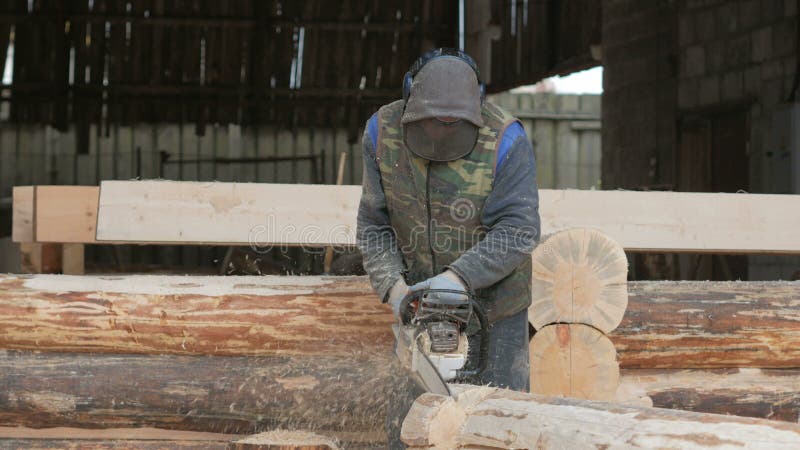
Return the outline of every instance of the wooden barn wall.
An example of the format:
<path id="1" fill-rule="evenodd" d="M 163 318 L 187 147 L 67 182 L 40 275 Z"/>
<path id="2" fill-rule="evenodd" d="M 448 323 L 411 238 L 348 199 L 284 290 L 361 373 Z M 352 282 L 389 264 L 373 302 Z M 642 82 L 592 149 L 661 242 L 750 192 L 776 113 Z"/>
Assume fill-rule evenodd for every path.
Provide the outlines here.
<path id="1" fill-rule="evenodd" d="M 350 143 L 346 128 L 321 128 L 299 127 L 294 130 L 272 126 L 209 125 L 203 136 L 197 136 L 193 125 L 167 124 L 112 125 L 108 131 L 91 126 L 88 154 L 77 154 L 75 127 L 63 132 L 46 125 L 0 122 L 0 199 L 10 198 L 12 186 L 33 184 L 96 185 L 103 179 L 162 178 L 174 180 L 299 183 L 335 183 L 338 158 L 342 151 L 348 154 L 344 177 L 345 184 L 361 184 L 361 143 Z M 600 95 L 510 94 L 490 95 L 490 100 L 510 110 L 520 118 L 529 136 L 535 144 L 538 164 L 538 183 L 540 188 L 575 188 L 588 189 L 600 187 Z M 87 262 L 125 267 L 158 263 L 176 267 L 213 267 L 224 257 L 225 249 L 206 247 L 169 247 L 89 246 L 87 250 Z M 0 228 L 0 238 L 10 230 L 10 209 L 0 204 L 0 215 L 8 226 Z M 306 261 L 308 266 L 322 262 Z"/>
<path id="2" fill-rule="evenodd" d="M 491 2 L 491 12 L 493 23 L 500 24 L 499 37 L 491 42 L 491 92 L 504 91 L 520 85 L 530 84 L 549 76 L 569 73 L 599 65 L 598 55 L 592 55 L 592 46 L 599 50 L 601 44 L 602 18 L 602 0 L 501 0 Z"/>
<path id="3" fill-rule="evenodd" d="M 0 0 L 0 65 L 12 34 L 15 48 L 13 84 L 3 98 L 11 103 L 11 120 L 21 123 L 45 123 L 62 130 L 76 125 L 78 144 L 87 147 L 91 125 L 100 126 L 107 135 L 111 126 L 161 122 L 194 124 L 202 135 L 208 124 L 276 124 L 283 127 L 306 126 L 347 127 L 352 142 L 369 111 L 397 96 L 404 72 L 415 58 L 432 46 L 457 46 L 459 0 L 306 0 L 302 1 L 258 0 L 225 1 L 153 0 Z M 499 31 L 491 40 L 491 93 L 536 81 L 548 75 L 578 70 L 598 64 L 591 56 L 590 47 L 600 42 L 601 2 L 593 0 L 487 0 L 490 26 Z"/>

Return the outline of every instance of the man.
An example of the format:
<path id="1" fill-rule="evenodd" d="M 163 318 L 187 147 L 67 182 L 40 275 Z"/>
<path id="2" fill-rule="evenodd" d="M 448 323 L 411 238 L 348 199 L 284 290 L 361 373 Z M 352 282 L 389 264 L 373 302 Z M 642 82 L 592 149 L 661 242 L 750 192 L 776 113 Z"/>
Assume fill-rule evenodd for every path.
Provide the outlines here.
<path id="1" fill-rule="evenodd" d="M 435 49 L 416 61 L 404 78 L 403 99 L 381 107 L 368 121 L 363 138 L 364 166 L 362 195 L 358 216 L 357 242 L 364 258 L 364 267 L 379 298 L 392 306 L 395 315 L 399 315 L 399 304 L 408 292 L 431 288 L 473 293 L 486 310 L 491 324 L 488 365 L 480 379 L 473 382 L 524 391 L 529 391 L 528 334 L 527 308 L 530 303 L 531 269 L 530 254 L 539 238 L 538 196 L 533 149 L 519 121 L 506 112 L 485 100 L 477 68 L 469 56 L 455 49 Z"/>

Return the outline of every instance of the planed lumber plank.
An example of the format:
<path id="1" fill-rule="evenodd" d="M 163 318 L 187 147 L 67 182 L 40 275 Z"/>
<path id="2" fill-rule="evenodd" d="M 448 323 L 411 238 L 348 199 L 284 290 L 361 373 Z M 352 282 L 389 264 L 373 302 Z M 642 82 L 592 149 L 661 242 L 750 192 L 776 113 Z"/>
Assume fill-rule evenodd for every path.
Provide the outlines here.
<path id="1" fill-rule="evenodd" d="M 357 186 L 338 186 L 152 181 L 104 181 L 103 185 L 108 186 L 98 220 L 101 227 L 97 239 L 106 242 L 239 244 L 268 243 L 328 245 L 352 245 L 360 190 Z M 792 231 L 800 218 L 800 195 L 734 194 L 610 191 L 540 190 L 540 207 L 542 218 L 542 232 L 546 234 L 577 227 L 592 227 L 606 234 L 630 251 L 674 251 L 730 253 L 800 253 L 800 236 Z M 95 243 L 95 237 L 86 233 L 69 242 Z M 92 191 L 85 190 L 88 199 Z"/>
<path id="2" fill-rule="evenodd" d="M 444 448 L 451 449 L 479 448 L 484 449 L 534 448 L 541 449 L 585 448 L 680 448 L 705 449 L 732 448 L 755 449 L 794 449 L 800 447 L 800 425 L 759 419 L 651 408 L 623 406 L 608 403 L 534 395 L 496 388 L 465 388 L 452 397 L 424 394 L 416 400 L 403 423 L 402 438 L 410 449 Z"/>
<path id="3" fill-rule="evenodd" d="M 283 244 L 320 246 L 353 244 L 355 237 L 355 218 L 361 190 L 359 186 L 324 186 L 288 184 L 223 183 L 155 181 L 103 181 L 101 187 L 97 237 L 98 241 L 264 245 Z"/>
<path id="4" fill-rule="evenodd" d="M 628 251 L 702 252 L 719 253 L 800 253 L 800 233 L 795 232 L 800 219 L 800 195 L 700 193 L 641 191 L 547 190 L 541 190 L 540 195 L 540 208 L 542 216 L 542 231 L 544 235 L 575 227 L 590 227 L 599 230 L 618 242 Z"/>
<path id="5" fill-rule="evenodd" d="M 35 242 L 70 243 L 94 243 L 95 239 L 98 205 L 99 188 L 94 186 L 35 186 Z"/>
<path id="6" fill-rule="evenodd" d="M 797 423 L 800 418 L 800 369 L 773 369 L 736 368 L 699 370 L 627 369 L 622 371 L 619 390 L 613 402 L 700 412 L 762 418 Z"/>
<path id="7" fill-rule="evenodd" d="M 532 257 L 532 302 L 529 308 L 529 320 L 536 330 L 552 323 L 579 323 L 593 326 L 606 334 L 619 325 L 627 306 L 627 279 L 628 265 L 626 256 L 621 246 L 598 230 L 578 228 L 558 232 L 547 237 L 534 251 Z"/>
<path id="8" fill-rule="evenodd" d="M 360 193 L 359 186 L 336 186 L 156 181 L 103 181 L 102 186 L 97 239 L 103 241 L 150 243 L 183 243 L 248 244 L 254 241 L 264 244 L 352 245 Z M 543 235 L 578 227 L 592 227 L 614 239 L 628 251 L 674 251 L 728 253 L 800 253 L 800 235 L 794 231 L 800 219 L 800 195 L 790 195 L 563 190 L 540 190 L 540 206 Z"/>
<path id="9" fill-rule="evenodd" d="M 262 357 L 232 357 L 163 355 L 110 355 L 0 351 L 0 425 L 37 428 L 56 427 L 110 428 L 125 427 L 149 427 L 234 434 L 249 434 L 280 429 L 300 429 L 324 435 L 345 443 L 379 443 L 385 440 L 384 424 L 389 390 L 398 388 L 402 381 L 397 375 L 403 373 L 390 352 L 371 353 L 354 351 L 347 355 L 305 355 Z"/>
<path id="10" fill-rule="evenodd" d="M 12 242 L 23 243 L 34 242 L 34 193 L 35 191 L 33 186 L 14 186 L 12 193 Z"/>

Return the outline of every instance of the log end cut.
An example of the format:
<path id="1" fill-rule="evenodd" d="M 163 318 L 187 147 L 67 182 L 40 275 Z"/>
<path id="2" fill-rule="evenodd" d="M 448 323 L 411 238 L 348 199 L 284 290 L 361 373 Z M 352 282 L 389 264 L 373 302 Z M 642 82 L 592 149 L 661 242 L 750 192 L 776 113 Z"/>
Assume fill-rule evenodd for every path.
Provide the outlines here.
<path id="1" fill-rule="evenodd" d="M 529 312 L 529 320 L 537 330 L 551 323 L 581 323 L 593 326 L 607 334 L 619 325 L 627 306 L 627 261 L 623 248 L 615 241 L 597 230 L 587 229 L 573 229 L 555 233 L 537 247 L 533 254 L 533 269 L 532 302 Z"/>

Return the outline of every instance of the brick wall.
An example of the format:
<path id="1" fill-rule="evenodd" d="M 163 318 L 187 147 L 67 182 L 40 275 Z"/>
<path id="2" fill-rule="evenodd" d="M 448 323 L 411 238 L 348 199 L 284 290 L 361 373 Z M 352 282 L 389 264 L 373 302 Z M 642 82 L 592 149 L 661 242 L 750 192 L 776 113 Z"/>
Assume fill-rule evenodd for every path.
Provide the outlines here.
<path id="1" fill-rule="evenodd" d="M 603 161 L 602 184 L 604 189 L 625 188 L 632 189 L 671 186 L 674 177 L 675 113 L 677 92 L 676 67 L 676 4 L 669 0 L 606 0 L 603 4 L 602 62 L 604 67 L 604 87 L 602 116 L 603 124 Z"/>
<path id="2" fill-rule="evenodd" d="M 786 108 L 786 102 L 791 90 L 797 64 L 797 0 L 684 0 L 679 3 L 678 28 L 679 62 L 678 105 L 682 112 L 717 106 L 741 104 L 749 108 L 750 191 L 772 193 L 789 193 L 791 188 L 787 149 L 776 148 L 774 127 L 787 125 L 781 122 L 780 111 Z"/>

